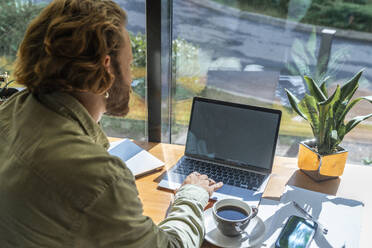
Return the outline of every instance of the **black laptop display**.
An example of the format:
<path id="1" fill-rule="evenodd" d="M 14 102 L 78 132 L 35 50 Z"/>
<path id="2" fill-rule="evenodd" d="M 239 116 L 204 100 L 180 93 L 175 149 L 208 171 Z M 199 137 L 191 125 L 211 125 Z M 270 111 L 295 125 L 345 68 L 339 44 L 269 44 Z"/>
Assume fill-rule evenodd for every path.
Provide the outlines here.
<path id="1" fill-rule="evenodd" d="M 253 167 L 259 170 L 269 173 L 271 172 L 277 139 L 280 120 L 280 111 L 224 102 L 224 103 L 206 99 L 199 98 L 195 98 L 192 111 L 187 138 L 185 154 L 188 156 L 230 164 L 238 165 L 246 168 Z"/>
<path id="2" fill-rule="evenodd" d="M 213 194 L 215 198 L 230 197 L 238 197 L 248 201 L 254 201 L 258 203 L 265 188 L 272 170 L 281 117 L 281 111 L 272 109 L 194 97 L 187 137 L 185 154 L 174 167 L 170 170 L 159 184 L 160 187 L 174 189 L 181 184 L 187 175 L 193 171 L 197 171 L 208 176 L 216 181 L 224 181 L 224 186 Z"/>

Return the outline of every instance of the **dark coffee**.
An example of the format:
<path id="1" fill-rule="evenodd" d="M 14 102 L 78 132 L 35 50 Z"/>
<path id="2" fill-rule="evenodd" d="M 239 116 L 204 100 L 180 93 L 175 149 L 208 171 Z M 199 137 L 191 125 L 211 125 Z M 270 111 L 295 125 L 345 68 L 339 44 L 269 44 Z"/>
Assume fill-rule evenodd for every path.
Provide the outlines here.
<path id="1" fill-rule="evenodd" d="M 232 220 L 239 220 L 244 219 L 248 217 L 248 213 L 243 209 L 235 206 L 222 206 L 224 207 L 220 207 L 217 211 L 217 215 L 225 219 Z"/>

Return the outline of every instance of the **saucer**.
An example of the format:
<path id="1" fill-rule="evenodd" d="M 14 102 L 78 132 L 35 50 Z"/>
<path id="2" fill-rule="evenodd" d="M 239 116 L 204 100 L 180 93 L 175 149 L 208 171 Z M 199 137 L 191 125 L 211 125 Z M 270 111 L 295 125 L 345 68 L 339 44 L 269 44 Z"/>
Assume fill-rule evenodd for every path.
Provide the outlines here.
<path id="1" fill-rule="evenodd" d="M 245 230 L 249 236 L 245 237 L 240 235 L 235 237 L 226 236 L 220 232 L 215 223 L 213 217 L 212 208 L 208 208 L 204 213 L 204 222 L 206 229 L 205 240 L 214 245 L 221 247 L 249 247 L 258 246 L 262 243 L 265 233 L 265 225 L 261 219 L 257 216 L 252 219 Z"/>

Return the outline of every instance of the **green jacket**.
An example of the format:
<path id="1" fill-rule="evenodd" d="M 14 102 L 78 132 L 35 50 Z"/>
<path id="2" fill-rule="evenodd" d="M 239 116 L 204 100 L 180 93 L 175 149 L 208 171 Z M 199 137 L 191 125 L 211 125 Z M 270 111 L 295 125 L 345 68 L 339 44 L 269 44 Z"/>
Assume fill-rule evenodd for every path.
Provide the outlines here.
<path id="1" fill-rule="evenodd" d="M 157 226 L 150 218 L 143 215 L 142 205 L 138 195 L 134 177 L 126 166 L 119 158 L 111 156 L 107 151 L 109 143 L 99 125 L 95 123 L 84 107 L 71 95 L 64 93 L 54 93 L 36 97 L 23 90 L 0 106 L 0 247 L 131 247 L 135 248 L 146 247 L 200 247 L 204 236 L 203 209 L 208 201 L 208 194 L 204 189 L 191 185 L 184 186 L 178 192 L 168 217 Z"/>

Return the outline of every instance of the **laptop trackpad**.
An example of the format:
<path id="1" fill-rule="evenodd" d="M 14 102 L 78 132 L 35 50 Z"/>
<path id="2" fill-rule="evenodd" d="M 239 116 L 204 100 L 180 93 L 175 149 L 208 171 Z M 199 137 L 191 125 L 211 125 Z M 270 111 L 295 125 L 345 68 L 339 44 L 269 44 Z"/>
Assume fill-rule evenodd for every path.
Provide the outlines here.
<path id="1" fill-rule="evenodd" d="M 251 202 L 251 200 L 254 204 L 253 205 L 257 206 L 262 196 L 262 193 L 260 192 L 255 191 L 237 187 L 225 184 L 225 185 L 212 194 L 211 199 L 215 200 L 219 200 L 229 198 L 235 198 L 246 201 Z M 165 188 L 174 190 L 181 186 L 181 183 L 178 183 L 178 180 L 164 180 L 164 179 L 157 185 L 161 188 Z"/>
<path id="2" fill-rule="evenodd" d="M 227 198 L 237 198 L 246 201 L 255 201 L 259 202 L 262 195 L 263 194 L 256 191 L 245 189 L 225 184 L 225 185 L 214 193 L 213 194 L 211 198 L 217 200 L 219 200 Z"/>

